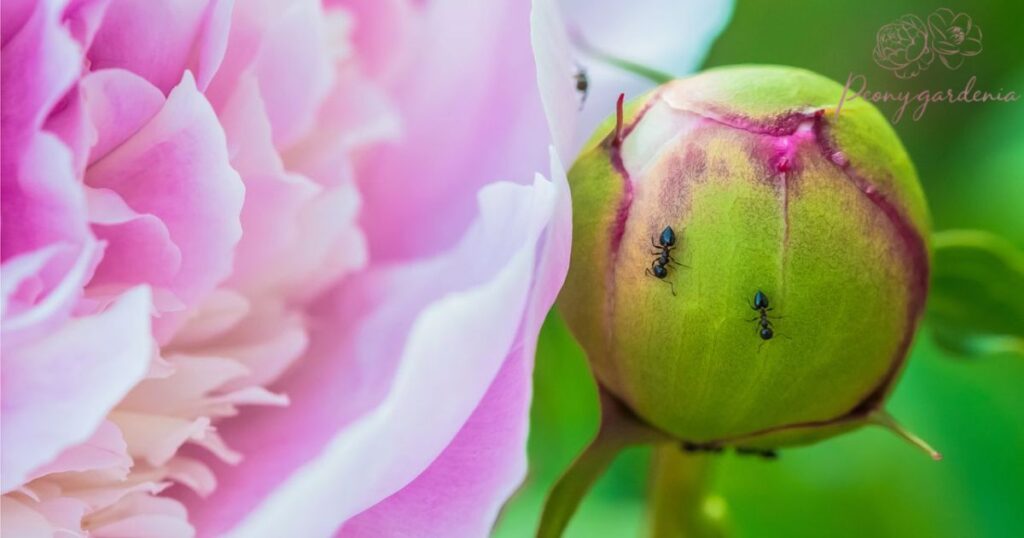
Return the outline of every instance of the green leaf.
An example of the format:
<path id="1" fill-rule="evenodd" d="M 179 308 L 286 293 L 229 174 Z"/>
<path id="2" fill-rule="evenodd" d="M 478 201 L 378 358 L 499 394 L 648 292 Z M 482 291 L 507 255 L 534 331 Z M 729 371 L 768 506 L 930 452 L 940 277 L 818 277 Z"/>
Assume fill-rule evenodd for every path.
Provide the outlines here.
<path id="1" fill-rule="evenodd" d="M 1003 353 L 1013 353 L 1024 355 L 1024 253 L 1009 242 L 996 235 L 976 230 L 951 230 L 934 234 L 935 254 L 931 293 L 929 299 L 926 321 L 935 340 L 947 350 L 960 355 L 979 356 Z"/>

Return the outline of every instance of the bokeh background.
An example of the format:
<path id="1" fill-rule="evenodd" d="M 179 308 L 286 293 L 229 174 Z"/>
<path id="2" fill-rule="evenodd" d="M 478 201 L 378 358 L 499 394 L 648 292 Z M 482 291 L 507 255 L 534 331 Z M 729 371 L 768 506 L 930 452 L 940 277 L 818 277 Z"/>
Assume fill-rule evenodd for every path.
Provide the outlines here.
<path id="1" fill-rule="evenodd" d="M 937 464 L 885 431 L 869 428 L 805 448 L 784 450 L 776 462 L 727 454 L 716 457 L 712 489 L 715 510 L 721 510 L 732 537 L 1024 537 L 1024 357 L 1008 355 L 958 356 L 936 347 L 926 325 L 916 340 L 908 367 L 888 406 L 896 417 L 943 452 L 945 459 Z M 971 75 L 978 76 L 977 89 L 1024 92 L 1024 3 L 1017 0 L 956 2 L 871 0 L 851 2 L 823 2 L 819 0 L 737 0 L 732 19 L 705 61 L 705 67 L 743 63 L 771 63 L 805 67 L 844 83 L 850 72 L 866 75 L 870 85 L 893 90 L 960 89 Z M 895 126 L 917 167 L 930 204 L 935 229 L 977 228 L 996 232 L 1024 249 L 1024 102 L 1009 103 L 931 105 L 921 121 L 905 119 Z M 535 373 L 535 391 L 529 447 L 531 468 L 528 481 L 504 511 L 494 534 L 501 538 L 524 537 L 534 534 L 546 491 L 590 438 L 597 425 L 597 394 L 583 355 L 557 314 L 551 314 L 541 334 Z M 968 13 L 983 32 L 984 51 L 953 72 L 936 62 L 917 78 L 903 82 L 874 64 L 871 54 L 878 28 L 908 12 L 924 18 L 939 6 Z M 644 536 L 649 448 L 622 453 L 584 502 L 566 535 L 579 538 Z M 882 104 L 882 112 L 890 115 L 895 105 Z"/>

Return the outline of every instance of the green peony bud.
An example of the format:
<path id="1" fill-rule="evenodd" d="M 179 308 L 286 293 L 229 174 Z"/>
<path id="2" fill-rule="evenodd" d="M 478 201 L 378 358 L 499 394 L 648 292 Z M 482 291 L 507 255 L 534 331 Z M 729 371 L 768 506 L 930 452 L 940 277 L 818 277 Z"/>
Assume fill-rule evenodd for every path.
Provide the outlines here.
<path id="1" fill-rule="evenodd" d="M 847 101 L 838 112 L 842 86 L 818 75 L 794 67 L 750 66 L 717 69 L 666 84 L 624 106 L 602 127 L 568 173 L 575 211 L 571 267 L 558 304 L 569 326 L 586 351 L 599 383 L 646 423 L 695 447 L 734 446 L 761 449 L 808 443 L 875 421 L 899 429 L 880 408 L 900 373 L 923 310 L 929 277 L 928 212 L 916 173 L 899 139 L 880 112 L 864 100 Z"/>

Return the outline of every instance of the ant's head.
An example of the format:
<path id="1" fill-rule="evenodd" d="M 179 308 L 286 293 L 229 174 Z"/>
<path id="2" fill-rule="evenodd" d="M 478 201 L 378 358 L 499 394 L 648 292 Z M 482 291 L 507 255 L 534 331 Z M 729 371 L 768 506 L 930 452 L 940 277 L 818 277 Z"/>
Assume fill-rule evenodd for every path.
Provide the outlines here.
<path id="1" fill-rule="evenodd" d="M 670 226 L 666 226 L 661 233 L 659 240 L 660 244 L 665 247 L 669 247 L 674 246 L 676 239 L 674 231 Z"/>
<path id="2" fill-rule="evenodd" d="M 755 295 L 754 300 L 754 309 L 761 309 L 768 308 L 769 304 L 769 301 L 766 295 L 762 291 L 758 290 Z"/>

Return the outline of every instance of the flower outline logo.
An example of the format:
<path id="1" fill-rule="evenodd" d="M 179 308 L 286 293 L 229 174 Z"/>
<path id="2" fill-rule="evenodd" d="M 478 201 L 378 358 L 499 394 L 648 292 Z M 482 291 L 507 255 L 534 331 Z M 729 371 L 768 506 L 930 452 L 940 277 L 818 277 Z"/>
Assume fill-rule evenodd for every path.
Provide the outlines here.
<path id="1" fill-rule="evenodd" d="M 974 25 L 971 17 L 963 13 L 956 14 L 948 8 L 940 8 L 927 17 L 932 46 L 944 65 L 951 70 L 956 70 L 962 65 L 964 57 L 977 56 L 982 50 L 982 35 L 980 27 Z"/>
<path id="2" fill-rule="evenodd" d="M 901 17 L 896 21 L 883 26 L 879 30 L 876 36 L 876 45 L 873 53 L 873 57 L 876 63 L 883 68 L 893 72 L 896 77 L 904 79 L 916 77 L 920 72 L 928 68 L 934 59 L 934 53 L 929 44 L 929 28 L 917 15 L 908 14 Z"/>
<path id="3" fill-rule="evenodd" d="M 956 70 L 962 65 L 965 57 L 977 56 L 982 50 L 982 31 L 966 13 L 956 13 L 948 8 L 939 8 L 927 17 L 927 23 L 914 14 L 907 14 L 892 22 L 881 27 L 876 35 L 876 43 L 872 55 L 877 65 L 893 73 L 897 78 L 906 79 L 914 78 L 930 67 L 936 57 L 949 69 Z"/>

